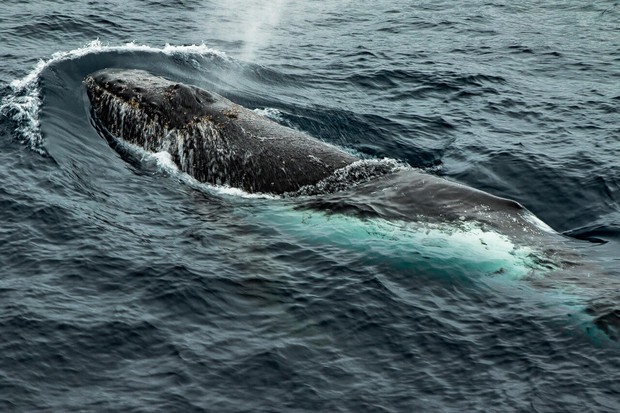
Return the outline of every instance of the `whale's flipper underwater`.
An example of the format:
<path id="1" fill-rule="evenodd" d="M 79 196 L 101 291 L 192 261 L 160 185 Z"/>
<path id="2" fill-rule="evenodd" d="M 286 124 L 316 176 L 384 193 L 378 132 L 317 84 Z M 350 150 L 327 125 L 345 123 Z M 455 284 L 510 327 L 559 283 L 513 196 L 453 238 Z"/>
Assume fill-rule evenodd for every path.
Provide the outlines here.
<path id="1" fill-rule="evenodd" d="M 201 182 L 238 188 L 247 192 L 285 195 L 280 204 L 258 210 L 255 217 L 279 222 L 283 232 L 313 242 L 330 242 L 367 252 L 371 258 L 376 251 L 373 245 L 384 243 L 412 259 L 411 266 L 422 265 L 427 259 L 445 259 L 450 253 L 456 265 L 447 270 L 475 268 L 487 274 L 533 279 L 540 284 L 541 274 L 554 273 L 553 282 L 565 268 L 577 266 L 581 257 L 566 246 L 567 239 L 551 229 L 519 203 L 391 162 L 363 161 L 348 152 L 266 118 L 219 95 L 194 86 L 177 83 L 140 70 L 103 69 L 87 77 L 84 82 L 95 122 L 100 132 L 107 138 L 121 139 L 152 153 L 167 151 L 178 169 Z M 592 322 L 610 337 L 617 339 L 620 317 L 606 306 L 593 304 L 581 313 L 592 316 Z M 304 200 L 295 204 L 288 198 Z"/>

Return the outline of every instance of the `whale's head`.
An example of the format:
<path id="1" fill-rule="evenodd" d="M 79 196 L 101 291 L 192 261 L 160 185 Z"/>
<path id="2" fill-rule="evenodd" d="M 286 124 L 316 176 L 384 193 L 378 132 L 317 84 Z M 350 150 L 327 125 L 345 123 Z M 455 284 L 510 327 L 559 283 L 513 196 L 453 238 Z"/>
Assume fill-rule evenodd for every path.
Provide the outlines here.
<path id="1" fill-rule="evenodd" d="M 329 176 L 336 170 L 353 163 L 357 158 L 300 132 L 274 122 L 215 93 L 160 77 L 141 70 L 105 69 L 87 76 L 84 81 L 86 93 L 91 104 L 92 122 L 100 134 L 110 142 L 121 140 L 153 153 L 166 151 L 179 169 L 201 182 L 229 185 L 253 192 L 283 193 L 296 191 L 305 186 L 313 185 Z"/>
<path id="2" fill-rule="evenodd" d="M 207 117 L 218 111 L 220 96 L 203 89 L 171 81 L 142 70 L 128 69 L 104 69 L 87 76 L 84 82 L 94 112 L 102 119 L 104 112 L 109 112 L 109 105 L 124 105 L 166 124 L 170 128 L 178 128 L 198 119 Z"/>

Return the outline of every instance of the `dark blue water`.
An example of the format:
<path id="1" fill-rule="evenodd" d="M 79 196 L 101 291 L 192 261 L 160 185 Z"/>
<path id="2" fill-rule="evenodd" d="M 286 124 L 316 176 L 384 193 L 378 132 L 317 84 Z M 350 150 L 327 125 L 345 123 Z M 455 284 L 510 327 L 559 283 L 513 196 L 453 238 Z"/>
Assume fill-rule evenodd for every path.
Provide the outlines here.
<path id="1" fill-rule="evenodd" d="M 612 321 L 620 319 L 620 7 L 612 1 L 582 2 L 383 1 L 366 4 L 350 1 L 299 2 L 129 1 L 2 1 L 0 12 L 0 411 L 169 411 L 524 412 L 616 412 L 620 410 L 620 345 L 596 325 L 586 309 L 592 303 Z M 558 249 L 569 248 L 579 266 L 545 273 L 522 265 L 514 251 L 502 257 L 527 273 L 491 274 L 480 265 L 489 250 L 470 240 L 468 231 L 428 228 L 422 233 L 391 223 L 300 210 L 277 198 L 257 197 L 199 184 L 147 154 L 110 147 L 94 127 L 82 79 L 104 67 L 137 68 L 209 89 L 293 127 L 369 158 L 390 158 L 522 203 L 557 232 Z"/>

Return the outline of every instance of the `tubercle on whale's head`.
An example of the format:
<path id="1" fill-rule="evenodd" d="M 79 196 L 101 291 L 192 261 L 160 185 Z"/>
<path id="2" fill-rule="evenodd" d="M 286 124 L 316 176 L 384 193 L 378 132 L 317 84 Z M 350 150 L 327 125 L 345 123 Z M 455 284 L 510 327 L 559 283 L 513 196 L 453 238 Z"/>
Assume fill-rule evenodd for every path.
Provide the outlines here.
<path id="1" fill-rule="evenodd" d="M 145 71 L 140 70 L 114 69 L 104 69 L 93 73 L 86 77 L 92 85 L 96 85 L 109 93 L 119 96 L 126 95 L 140 94 L 150 89 L 156 88 L 160 89 L 166 86 L 174 85 L 174 83 L 163 78 L 155 76 Z"/>

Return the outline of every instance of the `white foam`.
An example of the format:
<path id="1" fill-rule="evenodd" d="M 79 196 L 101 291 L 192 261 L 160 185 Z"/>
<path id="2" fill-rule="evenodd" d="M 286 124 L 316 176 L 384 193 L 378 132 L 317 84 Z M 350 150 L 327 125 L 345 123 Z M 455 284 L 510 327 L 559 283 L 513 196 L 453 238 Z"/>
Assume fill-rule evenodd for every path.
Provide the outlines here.
<path id="1" fill-rule="evenodd" d="M 9 117 L 18 124 L 17 130 L 20 140 L 29 144 L 32 149 L 42 153 L 43 138 L 40 132 L 39 113 L 41 105 L 39 82 L 41 74 L 50 65 L 63 61 L 75 59 L 91 54 L 114 51 L 140 51 L 156 53 L 162 53 L 166 55 L 214 55 L 228 60 L 227 55 L 223 52 L 211 48 L 203 44 L 197 45 L 182 45 L 178 46 L 166 44 L 163 48 L 137 44 L 133 42 L 118 46 L 104 44 L 97 39 L 80 48 L 68 51 L 61 51 L 53 53 L 48 59 L 41 59 L 27 75 L 20 79 L 16 79 L 11 82 L 12 93 L 4 97 L 0 103 L 0 116 Z"/>
<path id="2" fill-rule="evenodd" d="M 157 161 L 158 166 L 161 168 L 171 172 L 175 172 L 178 171 L 178 166 L 174 162 L 170 153 L 166 151 L 160 151 L 152 154 L 153 158 Z M 147 153 L 149 152 L 144 151 Z"/>
<path id="3" fill-rule="evenodd" d="M 269 108 L 258 109 L 260 108 L 254 109 L 254 112 L 260 115 L 283 123 L 284 119 L 281 112 L 277 109 L 267 107 Z"/>
<path id="4" fill-rule="evenodd" d="M 249 193 L 239 188 L 201 183 L 194 180 L 197 186 L 203 187 L 212 192 L 222 195 L 252 199 L 279 199 L 280 197 L 276 195 L 272 194 L 260 193 Z"/>

